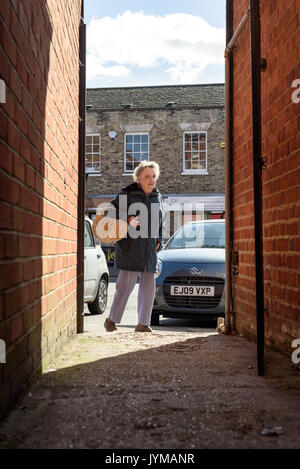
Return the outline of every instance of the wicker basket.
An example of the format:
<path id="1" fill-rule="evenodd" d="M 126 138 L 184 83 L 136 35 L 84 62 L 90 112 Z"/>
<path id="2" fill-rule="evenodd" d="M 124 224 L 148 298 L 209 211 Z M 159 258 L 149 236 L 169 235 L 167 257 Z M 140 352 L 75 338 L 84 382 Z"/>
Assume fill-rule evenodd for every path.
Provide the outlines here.
<path id="1" fill-rule="evenodd" d="M 116 218 L 108 217 L 108 210 L 104 210 L 104 212 L 100 214 L 97 214 L 93 222 L 93 226 L 92 227 L 95 237 L 99 239 L 102 243 L 113 243 L 118 241 L 126 236 L 128 229 L 128 224 L 124 221 Z M 112 206 L 110 205 L 109 209 L 112 210 Z"/>

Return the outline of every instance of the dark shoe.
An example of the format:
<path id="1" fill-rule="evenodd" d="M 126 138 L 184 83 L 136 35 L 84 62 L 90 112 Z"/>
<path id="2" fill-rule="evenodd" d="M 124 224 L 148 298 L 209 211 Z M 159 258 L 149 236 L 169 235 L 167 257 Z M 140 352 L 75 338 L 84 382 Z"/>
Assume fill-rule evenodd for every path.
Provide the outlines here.
<path id="1" fill-rule="evenodd" d="M 145 325 L 138 324 L 135 329 L 136 332 L 153 332 L 151 328 Z"/>
<path id="2" fill-rule="evenodd" d="M 117 330 L 117 328 L 114 322 L 112 321 L 108 318 L 107 317 L 104 323 L 104 326 L 107 332 L 112 332 Z"/>

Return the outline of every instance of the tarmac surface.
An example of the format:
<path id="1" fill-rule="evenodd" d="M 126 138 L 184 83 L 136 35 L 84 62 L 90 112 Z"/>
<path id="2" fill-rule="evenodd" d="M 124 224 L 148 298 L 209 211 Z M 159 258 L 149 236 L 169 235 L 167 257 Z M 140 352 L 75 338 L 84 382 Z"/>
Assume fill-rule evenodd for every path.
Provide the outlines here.
<path id="1" fill-rule="evenodd" d="M 130 300 L 121 325 L 115 333 L 105 333 L 103 323 L 108 314 L 115 284 L 111 283 L 109 289 L 109 302 L 106 314 L 98 316 L 85 315 L 85 331 L 64 347 L 60 354 L 22 400 L 17 403 L 0 425 L 0 448 L 67 449 L 162 449 L 176 450 L 213 449 L 300 449 L 300 370 L 292 362 L 290 358 L 273 351 L 265 351 L 265 376 L 257 376 L 256 344 L 241 336 L 234 335 L 230 336 L 216 332 L 215 325 L 189 321 L 164 319 L 158 327 L 153 327 L 153 333 L 134 333 L 136 322 L 136 288 Z"/>

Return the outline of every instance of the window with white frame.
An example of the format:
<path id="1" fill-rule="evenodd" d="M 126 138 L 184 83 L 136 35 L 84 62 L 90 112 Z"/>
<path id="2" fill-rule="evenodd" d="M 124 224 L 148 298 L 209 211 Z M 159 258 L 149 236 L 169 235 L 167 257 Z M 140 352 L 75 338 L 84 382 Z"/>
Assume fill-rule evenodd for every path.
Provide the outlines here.
<path id="1" fill-rule="evenodd" d="M 185 132 L 183 136 L 183 173 L 207 173 L 207 132 Z"/>
<path id="2" fill-rule="evenodd" d="M 85 153 L 85 167 L 86 173 L 100 173 L 100 157 L 101 153 L 100 146 L 100 134 L 86 134 Z"/>
<path id="3" fill-rule="evenodd" d="M 149 160 L 149 133 L 126 133 L 125 136 L 124 148 L 125 152 L 124 161 L 124 172 L 129 174 L 133 172 L 136 166 L 143 160 Z"/>

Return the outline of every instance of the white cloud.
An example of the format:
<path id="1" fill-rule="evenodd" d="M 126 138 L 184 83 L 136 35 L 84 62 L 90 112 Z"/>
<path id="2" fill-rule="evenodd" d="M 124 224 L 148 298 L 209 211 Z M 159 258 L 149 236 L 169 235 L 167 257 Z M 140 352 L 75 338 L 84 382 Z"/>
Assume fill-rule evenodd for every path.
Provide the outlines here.
<path id="1" fill-rule="evenodd" d="M 99 19 L 92 19 L 87 28 L 87 81 L 100 77 L 129 76 L 132 66 L 141 69 L 145 69 L 162 67 L 165 73 L 169 74 L 170 83 L 198 83 L 201 75 L 208 65 L 223 65 L 224 61 L 225 29 L 214 28 L 200 17 L 188 14 L 176 13 L 163 16 L 146 15 L 142 12 L 133 13 L 128 10 L 114 18 L 106 17 Z"/>
<path id="2" fill-rule="evenodd" d="M 127 67 L 116 65 L 106 65 L 97 55 L 87 54 L 87 79 L 92 80 L 96 79 L 99 76 L 115 77 L 118 76 L 126 76 L 130 73 L 130 69 Z"/>

